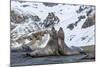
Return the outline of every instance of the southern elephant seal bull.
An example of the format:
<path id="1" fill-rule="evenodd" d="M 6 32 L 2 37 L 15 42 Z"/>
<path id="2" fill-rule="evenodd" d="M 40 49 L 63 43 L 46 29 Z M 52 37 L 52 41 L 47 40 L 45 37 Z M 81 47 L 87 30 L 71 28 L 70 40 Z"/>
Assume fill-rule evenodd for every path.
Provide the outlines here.
<path id="1" fill-rule="evenodd" d="M 48 56 L 55 55 L 59 55 L 58 50 L 58 38 L 57 33 L 54 27 L 51 29 L 50 35 L 50 39 L 47 44 L 44 48 L 38 48 L 35 50 L 29 53 L 27 53 L 27 55 L 35 57 L 40 56 Z"/>
<path id="2" fill-rule="evenodd" d="M 60 27 L 59 31 L 58 32 L 58 40 L 59 52 L 61 55 L 70 55 L 79 54 L 79 52 L 78 51 L 74 51 L 68 47 L 64 41 L 64 36 L 65 38 L 63 28 Z"/>

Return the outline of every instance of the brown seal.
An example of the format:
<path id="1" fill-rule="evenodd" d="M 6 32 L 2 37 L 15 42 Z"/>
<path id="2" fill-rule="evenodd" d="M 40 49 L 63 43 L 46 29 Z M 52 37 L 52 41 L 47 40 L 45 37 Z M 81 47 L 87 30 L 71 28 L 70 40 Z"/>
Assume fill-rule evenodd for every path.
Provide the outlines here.
<path id="1" fill-rule="evenodd" d="M 59 31 L 58 32 L 58 40 L 59 52 L 61 55 L 70 55 L 79 54 L 79 52 L 78 51 L 74 51 L 67 46 L 64 41 L 64 36 L 65 38 L 63 28 L 60 27 Z"/>

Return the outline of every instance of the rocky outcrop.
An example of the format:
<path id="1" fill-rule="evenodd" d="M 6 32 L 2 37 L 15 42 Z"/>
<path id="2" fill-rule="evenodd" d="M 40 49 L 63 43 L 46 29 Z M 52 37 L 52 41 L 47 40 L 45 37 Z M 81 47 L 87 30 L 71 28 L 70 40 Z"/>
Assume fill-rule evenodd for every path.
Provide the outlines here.
<path id="1" fill-rule="evenodd" d="M 92 16 L 88 16 L 88 17 L 84 23 L 82 27 L 82 28 L 86 28 L 91 26 L 95 24 L 95 14 Z"/>
<path id="2" fill-rule="evenodd" d="M 52 7 L 58 5 L 57 3 L 43 3 L 44 5 L 48 7 Z"/>
<path id="3" fill-rule="evenodd" d="M 59 23 L 60 21 L 60 19 L 56 16 L 55 15 L 53 12 L 49 12 L 51 13 L 48 13 L 48 15 L 44 21 L 43 22 L 44 27 L 53 27 L 54 25 Z"/>
<path id="4" fill-rule="evenodd" d="M 73 30 L 82 19 L 85 19 L 85 16 L 83 15 L 81 16 L 79 16 L 77 21 L 74 23 L 69 24 L 67 27 L 68 28 L 71 30 Z"/>

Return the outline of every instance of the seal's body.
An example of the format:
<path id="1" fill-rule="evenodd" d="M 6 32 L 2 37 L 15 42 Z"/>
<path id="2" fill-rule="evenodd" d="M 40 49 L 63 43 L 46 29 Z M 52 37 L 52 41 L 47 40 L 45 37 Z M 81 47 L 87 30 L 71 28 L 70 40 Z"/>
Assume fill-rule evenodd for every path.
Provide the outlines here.
<path id="1" fill-rule="evenodd" d="M 46 46 L 43 48 L 38 48 L 35 50 L 29 53 L 28 54 L 28 55 L 33 56 L 46 56 L 55 55 L 59 55 L 58 50 L 58 38 L 56 30 L 53 28 L 55 27 L 53 27 L 50 33 L 50 39 Z"/>
<path id="2" fill-rule="evenodd" d="M 79 54 L 79 52 L 78 51 L 74 51 L 67 46 L 64 41 L 64 36 L 65 38 L 64 33 L 64 32 L 62 28 L 60 28 L 58 32 L 58 40 L 59 52 L 61 55 L 70 55 Z"/>

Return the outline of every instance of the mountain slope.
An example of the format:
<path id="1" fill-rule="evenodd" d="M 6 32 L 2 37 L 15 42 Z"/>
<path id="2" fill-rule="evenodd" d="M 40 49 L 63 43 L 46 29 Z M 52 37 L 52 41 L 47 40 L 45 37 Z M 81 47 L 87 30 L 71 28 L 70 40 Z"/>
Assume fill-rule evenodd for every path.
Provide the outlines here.
<path id="1" fill-rule="evenodd" d="M 69 47 L 72 46 L 83 46 L 95 44 L 95 22 L 93 24 L 91 25 L 87 25 L 92 23 L 93 22 L 86 23 L 86 22 L 88 18 L 89 17 L 94 16 L 95 12 L 95 6 L 87 5 L 73 5 L 61 4 L 51 3 L 53 4 L 47 3 L 48 4 L 33 2 L 29 2 L 15 1 L 11 1 L 11 45 L 15 47 L 17 45 L 18 45 L 17 48 L 20 44 L 20 46 L 27 43 L 28 42 L 26 38 L 26 40 L 24 40 L 25 37 L 30 36 L 31 36 L 31 33 L 34 33 L 35 35 L 35 32 L 42 31 L 50 30 L 52 26 L 53 27 L 54 26 L 57 31 L 58 31 L 61 26 L 64 30 L 65 36 L 65 42 Z M 19 39 L 22 38 L 23 42 L 20 43 L 19 44 L 17 40 Z M 50 37 L 46 37 L 43 39 L 48 38 L 47 41 L 49 38 Z M 95 20 L 94 18 L 94 22 Z M 44 42 L 45 44 L 45 41 Z"/>

